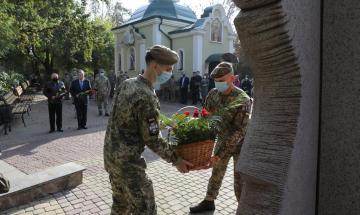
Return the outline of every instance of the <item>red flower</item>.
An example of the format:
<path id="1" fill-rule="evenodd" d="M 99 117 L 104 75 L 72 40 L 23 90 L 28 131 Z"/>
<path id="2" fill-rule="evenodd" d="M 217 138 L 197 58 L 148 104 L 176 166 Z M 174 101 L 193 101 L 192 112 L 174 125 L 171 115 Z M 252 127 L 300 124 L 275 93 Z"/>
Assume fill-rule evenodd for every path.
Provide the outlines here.
<path id="1" fill-rule="evenodd" d="M 209 114 L 205 108 L 203 108 L 201 112 L 201 116 L 203 117 L 207 117 Z"/>
<path id="2" fill-rule="evenodd" d="M 199 117 L 199 113 L 198 109 L 195 109 L 194 114 L 193 112 L 193 117 L 195 117 L 195 118 Z"/>
<path id="3" fill-rule="evenodd" d="M 183 115 L 189 116 L 191 114 L 189 113 L 191 112 L 187 111 L 183 113 L 185 114 Z"/>

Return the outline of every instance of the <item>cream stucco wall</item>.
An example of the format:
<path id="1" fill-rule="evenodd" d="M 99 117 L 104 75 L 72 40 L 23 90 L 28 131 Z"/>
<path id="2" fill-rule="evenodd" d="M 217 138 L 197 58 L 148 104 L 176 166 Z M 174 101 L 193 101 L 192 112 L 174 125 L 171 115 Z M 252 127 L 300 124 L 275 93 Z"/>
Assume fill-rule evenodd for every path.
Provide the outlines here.
<path id="1" fill-rule="evenodd" d="M 223 26 L 222 42 L 221 43 L 217 42 L 212 42 L 211 39 L 210 23 L 208 23 L 205 28 L 204 41 L 203 39 L 204 44 L 203 49 L 203 62 L 211 55 L 217 53 L 225 53 L 229 52 L 229 47 L 228 32 L 227 28 L 224 28 Z"/>
<path id="2" fill-rule="evenodd" d="M 139 33 L 144 34 L 146 38 L 145 37 L 146 42 L 145 43 L 145 47 L 147 48 L 153 45 L 153 40 L 152 29 L 153 29 L 152 25 L 150 25 L 146 26 L 137 28 L 139 29 Z"/>
<path id="3" fill-rule="evenodd" d="M 190 77 L 192 73 L 193 59 L 193 41 L 192 36 L 187 36 L 185 37 L 173 39 L 173 51 L 174 49 L 177 53 L 179 49 L 182 49 L 184 52 L 184 63 L 183 67 L 188 77 L 189 76 Z M 180 77 L 180 75 L 182 71 L 178 71 L 177 67 L 175 67 L 174 70 L 174 74 L 176 78 Z"/>

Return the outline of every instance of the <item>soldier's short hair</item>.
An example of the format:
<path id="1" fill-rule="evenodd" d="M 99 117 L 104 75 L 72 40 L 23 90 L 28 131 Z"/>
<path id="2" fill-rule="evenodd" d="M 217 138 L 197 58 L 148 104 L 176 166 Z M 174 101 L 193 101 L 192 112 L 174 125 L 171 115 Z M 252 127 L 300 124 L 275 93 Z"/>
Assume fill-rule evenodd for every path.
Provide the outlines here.
<path id="1" fill-rule="evenodd" d="M 145 61 L 147 65 L 148 65 L 153 61 L 163 65 L 173 65 L 177 63 L 179 58 L 177 53 L 174 51 L 165 46 L 159 45 L 155 45 L 147 50 L 146 52 Z"/>
<path id="2" fill-rule="evenodd" d="M 230 73 L 234 74 L 233 73 L 233 71 L 232 64 L 227 62 L 222 62 L 220 63 L 215 67 L 211 73 L 210 77 L 213 78 L 221 78 L 221 77 Z"/>

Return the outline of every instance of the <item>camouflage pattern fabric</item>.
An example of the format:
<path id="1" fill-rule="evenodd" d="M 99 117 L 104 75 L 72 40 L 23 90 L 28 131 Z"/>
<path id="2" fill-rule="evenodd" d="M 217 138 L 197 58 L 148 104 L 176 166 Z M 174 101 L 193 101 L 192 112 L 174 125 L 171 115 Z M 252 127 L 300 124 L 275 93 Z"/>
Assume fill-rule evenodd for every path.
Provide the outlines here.
<path id="1" fill-rule="evenodd" d="M 8 180 L 0 173 L 0 194 L 8 192 L 10 189 L 10 184 Z"/>
<path id="2" fill-rule="evenodd" d="M 219 111 L 221 114 L 221 120 L 219 132 L 217 136 L 217 139 L 214 150 L 214 155 L 220 156 L 220 159 L 213 168 L 211 177 L 208 184 L 207 193 L 205 199 L 211 201 L 215 200 L 219 192 L 230 158 L 233 158 L 234 164 L 234 189 L 237 200 L 240 201 L 241 187 L 241 181 L 240 174 L 235 171 L 235 167 L 240 155 L 241 145 L 245 136 L 247 126 L 249 119 L 251 104 L 250 99 L 246 93 L 240 89 L 235 87 L 233 91 L 228 95 L 224 95 L 215 88 L 211 90 L 205 100 L 204 107 L 212 113 Z M 233 105 L 234 101 L 237 105 Z"/>
<path id="3" fill-rule="evenodd" d="M 110 82 L 106 76 L 104 75 L 98 75 L 95 80 L 95 84 L 94 88 L 97 89 L 96 96 L 96 101 L 98 108 L 99 112 L 103 113 L 102 112 L 102 106 L 104 106 L 105 113 L 108 113 L 108 99 L 110 95 L 111 87 Z"/>
<path id="4" fill-rule="evenodd" d="M 135 215 L 156 214 L 156 209 L 153 190 L 151 181 L 147 176 L 145 172 L 146 165 L 144 160 L 140 157 L 146 145 L 163 159 L 174 164 L 178 161 L 178 156 L 169 144 L 160 136 L 159 123 L 160 106 L 159 101 L 150 82 L 140 75 L 138 77 L 125 80 L 117 90 L 113 103 L 113 109 L 110 116 L 106 132 L 104 144 L 104 163 L 106 171 L 109 173 L 113 192 L 113 199 L 112 214 L 127 214 L 131 213 Z"/>
<path id="5" fill-rule="evenodd" d="M 213 113 L 220 110 L 222 120 L 219 126 L 220 133 L 218 133 L 217 140 L 214 151 L 214 155 L 216 155 L 222 158 L 231 153 L 238 152 L 243 140 L 245 135 L 250 113 L 251 106 L 251 102 L 249 96 L 242 90 L 236 87 L 235 87 L 229 95 L 224 95 L 215 88 L 212 89 L 208 94 L 205 101 L 204 106 L 209 112 Z M 232 106 L 232 102 L 236 102 L 237 105 Z"/>

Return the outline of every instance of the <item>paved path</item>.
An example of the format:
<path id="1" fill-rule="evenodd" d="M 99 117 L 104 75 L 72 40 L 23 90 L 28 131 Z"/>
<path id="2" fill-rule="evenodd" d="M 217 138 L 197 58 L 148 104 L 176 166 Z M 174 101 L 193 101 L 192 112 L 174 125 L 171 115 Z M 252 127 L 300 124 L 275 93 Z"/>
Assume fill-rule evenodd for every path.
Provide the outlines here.
<path id="1" fill-rule="evenodd" d="M 84 173 L 83 183 L 74 189 L 54 194 L 29 204 L 1 212 L 0 214 L 44 214 L 48 215 L 55 214 L 109 214 L 112 202 L 110 186 L 108 176 L 103 167 L 102 147 L 107 121 L 107 117 L 99 117 L 93 100 L 90 103 L 88 114 L 88 129 L 78 131 L 73 107 L 70 101 L 64 101 L 63 114 L 64 133 L 56 133 L 48 134 L 49 127 L 46 102 L 42 96 L 37 96 L 30 115 L 26 117 L 27 127 L 23 127 L 20 119 L 16 120 L 13 128 L 13 132 L 6 136 L 0 133 L 0 145 L 2 152 L 1 159 L 26 173 L 33 173 L 49 167 L 72 161 L 80 164 L 88 168 Z M 210 176 L 210 170 L 197 171 L 186 174 L 178 173 L 174 167 L 160 159 L 149 150 L 143 152 L 148 164 L 147 172 L 153 182 L 159 215 L 188 214 L 189 207 L 202 200 L 206 191 L 207 182 Z M 237 205 L 233 191 L 232 164 L 228 168 L 218 200 L 216 202 L 217 210 L 213 213 L 206 214 L 235 214 Z M 174 112 L 182 106 L 177 104 L 162 103 L 162 111 L 169 114 Z"/>

